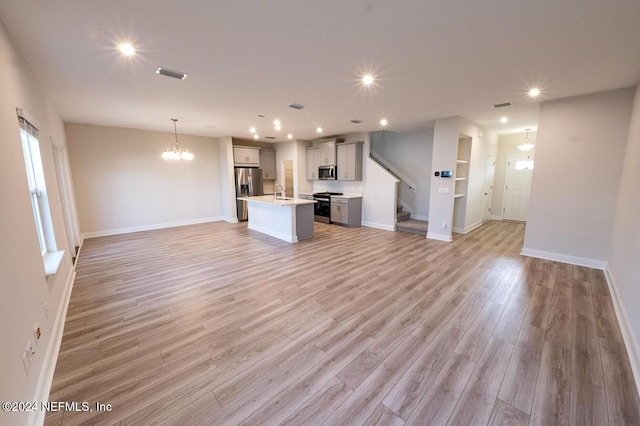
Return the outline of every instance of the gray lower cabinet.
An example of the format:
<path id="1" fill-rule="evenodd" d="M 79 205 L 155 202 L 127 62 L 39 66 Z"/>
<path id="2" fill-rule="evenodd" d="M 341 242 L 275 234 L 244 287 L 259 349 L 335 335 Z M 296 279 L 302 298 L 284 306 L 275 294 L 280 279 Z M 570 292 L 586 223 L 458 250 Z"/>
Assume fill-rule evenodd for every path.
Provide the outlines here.
<path id="1" fill-rule="evenodd" d="M 345 225 L 349 227 L 356 227 L 361 225 L 362 207 L 362 198 L 345 198 L 331 197 L 331 220 L 333 223 Z"/>

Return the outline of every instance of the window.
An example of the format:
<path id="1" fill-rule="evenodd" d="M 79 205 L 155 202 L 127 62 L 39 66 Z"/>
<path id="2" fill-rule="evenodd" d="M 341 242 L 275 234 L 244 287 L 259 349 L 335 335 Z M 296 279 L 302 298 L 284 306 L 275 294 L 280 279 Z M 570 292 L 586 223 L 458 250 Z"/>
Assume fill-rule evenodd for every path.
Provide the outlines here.
<path id="1" fill-rule="evenodd" d="M 534 166 L 534 160 L 519 160 L 515 162 L 515 170 L 533 170 Z"/>
<path id="2" fill-rule="evenodd" d="M 25 117 L 22 111 L 18 110 L 21 140 L 27 177 L 28 189 L 30 193 L 31 203 L 40 250 L 44 260 L 46 275 L 51 275 L 56 273 L 62 258 L 63 251 L 57 251 L 49 207 L 42 161 L 38 138 L 39 132 L 37 127 Z"/>

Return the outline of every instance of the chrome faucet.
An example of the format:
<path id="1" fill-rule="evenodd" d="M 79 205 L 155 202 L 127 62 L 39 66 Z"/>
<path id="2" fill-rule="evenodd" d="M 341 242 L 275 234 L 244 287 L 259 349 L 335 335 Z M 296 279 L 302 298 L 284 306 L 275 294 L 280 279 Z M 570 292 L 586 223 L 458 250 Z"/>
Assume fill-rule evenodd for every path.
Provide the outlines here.
<path id="1" fill-rule="evenodd" d="M 275 187 L 274 194 L 274 200 L 277 200 L 278 198 L 278 192 L 277 190 L 279 186 L 282 190 L 282 199 L 284 199 L 285 194 L 285 190 L 283 186 L 279 184 L 278 183 Z"/>

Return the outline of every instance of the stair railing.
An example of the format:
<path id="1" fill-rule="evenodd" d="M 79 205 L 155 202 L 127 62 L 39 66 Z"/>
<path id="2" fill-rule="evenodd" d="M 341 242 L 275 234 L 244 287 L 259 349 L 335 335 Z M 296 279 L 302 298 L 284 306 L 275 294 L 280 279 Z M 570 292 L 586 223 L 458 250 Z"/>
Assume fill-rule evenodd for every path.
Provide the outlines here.
<path id="1" fill-rule="evenodd" d="M 370 158 L 377 163 L 395 177 L 403 184 L 408 187 L 411 191 L 416 192 L 416 185 L 412 183 L 409 179 L 388 163 L 371 150 L 370 152 Z"/>

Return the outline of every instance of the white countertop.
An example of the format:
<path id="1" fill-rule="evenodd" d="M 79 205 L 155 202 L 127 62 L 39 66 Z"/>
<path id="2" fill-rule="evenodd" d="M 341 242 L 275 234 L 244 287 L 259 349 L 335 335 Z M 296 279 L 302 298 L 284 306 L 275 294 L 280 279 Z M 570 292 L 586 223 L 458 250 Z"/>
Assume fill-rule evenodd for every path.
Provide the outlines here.
<path id="1" fill-rule="evenodd" d="M 273 195 L 262 195 L 264 196 L 243 197 L 239 197 L 236 199 L 240 200 L 265 204 L 277 205 L 282 206 L 291 206 L 305 204 L 313 204 L 317 201 L 295 198 L 288 198 L 283 200 L 281 199 L 275 200 Z"/>
<path id="2" fill-rule="evenodd" d="M 339 196 L 330 196 L 333 198 L 340 198 L 344 199 L 357 198 L 362 198 L 362 194 L 360 193 L 343 193 L 343 195 Z"/>
<path id="3" fill-rule="evenodd" d="M 345 199 L 354 198 L 361 198 L 364 196 L 360 193 L 342 193 L 344 194 L 340 196 L 334 195 L 330 196 L 333 198 L 341 198 Z M 313 195 L 313 192 L 303 192 L 305 193 L 301 193 L 298 195 Z M 322 191 L 315 191 L 318 192 L 324 192 Z"/>

